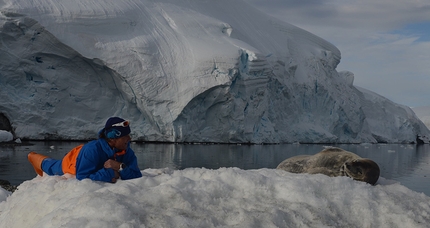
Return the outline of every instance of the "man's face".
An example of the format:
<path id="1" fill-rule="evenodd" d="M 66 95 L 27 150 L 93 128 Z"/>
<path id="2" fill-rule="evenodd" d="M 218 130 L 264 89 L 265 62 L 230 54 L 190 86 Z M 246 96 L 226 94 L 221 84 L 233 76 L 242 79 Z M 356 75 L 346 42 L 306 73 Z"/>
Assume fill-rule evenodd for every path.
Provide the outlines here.
<path id="1" fill-rule="evenodd" d="M 112 144 L 113 147 L 119 150 L 126 150 L 128 144 L 131 139 L 130 135 L 126 135 L 119 138 L 113 139 L 111 140 Z"/>

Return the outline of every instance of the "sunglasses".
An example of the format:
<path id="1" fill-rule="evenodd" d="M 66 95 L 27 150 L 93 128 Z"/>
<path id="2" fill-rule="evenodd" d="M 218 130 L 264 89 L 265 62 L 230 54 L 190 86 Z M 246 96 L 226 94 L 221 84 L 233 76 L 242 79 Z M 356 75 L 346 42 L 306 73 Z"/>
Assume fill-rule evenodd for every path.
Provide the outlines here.
<path id="1" fill-rule="evenodd" d="M 118 123 L 112 125 L 112 127 L 120 126 L 121 127 L 128 127 L 130 123 L 130 122 L 126 120 L 127 121 L 125 121 Z"/>

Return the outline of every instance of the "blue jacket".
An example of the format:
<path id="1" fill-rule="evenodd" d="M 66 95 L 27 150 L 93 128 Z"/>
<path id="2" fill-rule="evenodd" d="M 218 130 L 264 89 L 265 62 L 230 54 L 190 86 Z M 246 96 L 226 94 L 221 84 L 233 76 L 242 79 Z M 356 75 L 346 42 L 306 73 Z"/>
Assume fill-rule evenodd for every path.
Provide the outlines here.
<path id="1" fill-rule="evenodd" d="M 119 172 L 121 179 L 125 180 L 142 177 L 141 172 L 137 164 L 137 159 L 133 151 L 130 147 L 130 142 L 128 145 L 125 153 L 111 148 L 105 139 L 97 139 L 89 142 L 82 147 L 76 159 L 76 179 L 81 180 L 87 178 L 97 181 L 111 182 L 114 177 L 114 170 L 110 168 L 104 168 L 104 164 L 108 159 L 112 159 L 124 163 L 126 167 L 121 171 Z"/>

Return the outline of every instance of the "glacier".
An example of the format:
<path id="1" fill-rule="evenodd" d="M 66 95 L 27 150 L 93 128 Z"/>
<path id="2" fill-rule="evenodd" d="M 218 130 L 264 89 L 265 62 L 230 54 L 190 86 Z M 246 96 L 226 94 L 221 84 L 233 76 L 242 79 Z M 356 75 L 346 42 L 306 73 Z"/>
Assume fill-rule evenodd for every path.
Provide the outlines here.
<path id="1" fill-rule="evenodd" d="M 412 109 L 419 119 L 430 129 L 430 106 L 421 106 L 417 107 L 413 107 Z"/>
<path id="2" fill-rule="evenodd" d="M 202 1 L 198 0 L 100 0 L 89 1 L 44 0 L 0 0 L 0 117 L 10 122 L 10 129 L 15 138 L 45 140 L 85 140 L 95 138 L 109 116 L 120 116 L 132 121 L 132 138 L 137 141 L 229 143 L 417 143 L 417 136 L 428 140 L 430 131 L 409 107 L 395 103 L 366 89 L 354 86 L 354 73 L 346 71 L 338 72 L 336 68 L 341 59 L 341 53 L 334 45 L 315 35 L 264 13 L 241 0 Z"/>

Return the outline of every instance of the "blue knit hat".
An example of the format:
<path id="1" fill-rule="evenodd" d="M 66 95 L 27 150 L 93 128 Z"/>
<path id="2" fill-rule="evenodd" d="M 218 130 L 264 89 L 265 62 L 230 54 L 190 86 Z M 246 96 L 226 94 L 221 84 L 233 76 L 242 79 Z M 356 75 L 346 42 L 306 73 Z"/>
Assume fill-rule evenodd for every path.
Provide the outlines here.
<path id="1" fill-rule="evenodd" d="M 110 117 L 106 122 L 105 127 L 106 128 L 102 129 L 104 131 L 105 135 L 108 139 L 113 139 L 121 137 L 130 134 L 131 130 L 130 131 L 129 121 L 127 121 L 121 118 L 117 117 Z"/>

